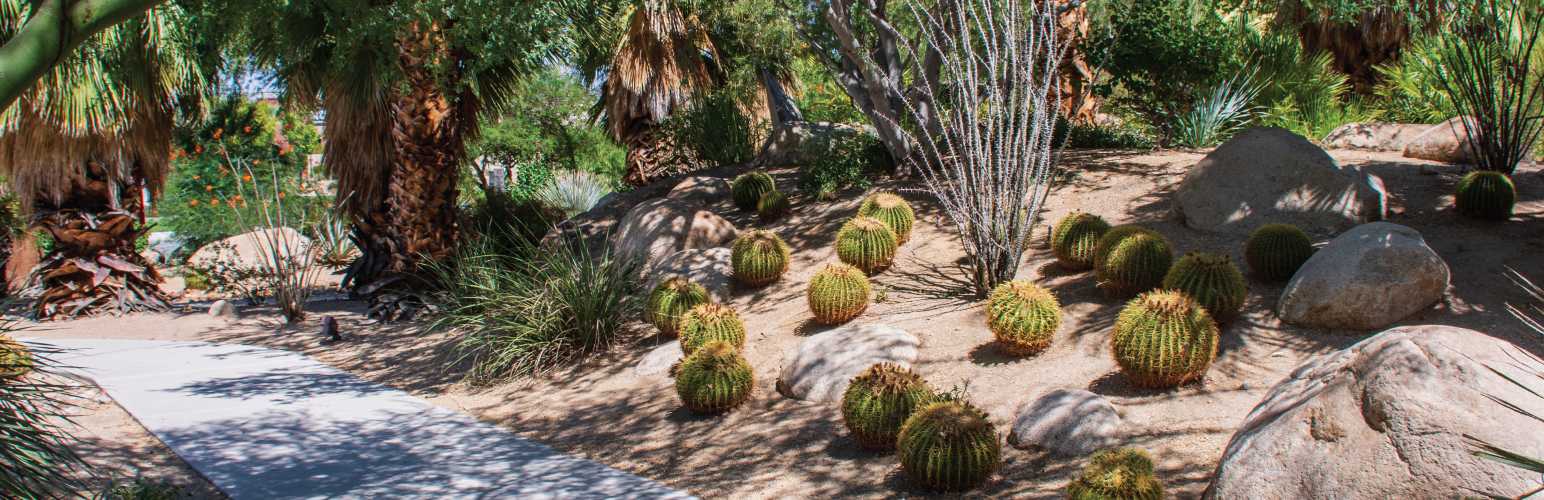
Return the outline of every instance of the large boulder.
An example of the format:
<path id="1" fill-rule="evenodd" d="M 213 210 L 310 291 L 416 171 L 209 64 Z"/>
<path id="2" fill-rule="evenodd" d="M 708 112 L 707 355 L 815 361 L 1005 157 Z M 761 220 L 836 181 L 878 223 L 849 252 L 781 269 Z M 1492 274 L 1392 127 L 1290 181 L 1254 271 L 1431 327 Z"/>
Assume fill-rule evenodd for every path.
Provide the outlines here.
<path id="1" fill-rule="evenodd" d="M 788 355 L 776 385 L 779 392 L 788 397 L 808 401 L 833 402 L 841 400 L 851 380 L 873 365 L 881 363 L 891 363 L 908 367 L 917 357 L 920 341 L 915 335 L 895 327 L 882 324 L 846 325 L 808 338 Z"/>
<path id="2" fill-rule="evenodd" d="M 228 269 L 260 269 L 271 266 L 271 253 L 276 250 L 283 258 L 296 258 L 311 249 L 311 240 L 296 230 L 289 228 L 277 228 L 273 229 L 260 229 L 234 236 L 205 245 L 194 252 L 187 262 L 191 267 L 206 269 L 221 267 Z"/>
<path id="3" fill-rule="evenodd" d="M 766 150 L 757 158 L 760 163 L 771 166 L 794 165 L 802 165 L 817 160 L 830 153 L 833 144 L 840 139 L 865 134 L 875 137 L 875 133 L 865 128 L 846 124 L 818 122 L 798 122 L 774 131 L 767 143 Z"/>
<path id="4" fill-rule="evenodd" d="M 1303 326 L 1326 328 L 1369 330 L 1383 328 L 1422 310 L 1441 300 L 1449 284 L 1450 272 L 1442 258 L 1428 246 L 1419 232 L 1406 226 L 1384 222 L 1377 222 L 1359 226 L 1337 237 L 1303 264 L 1284 289 L 1277 311 L 1283 321 Z"/>
<path id="5" fill-rule="evenodd" d="M 1011 445 L 1024 449 L 1045 449 L 1063 456 L 1083 456 L 1115 445 L 1119 437 L 1121 418 L 1113 405 L 1100 395 L 1081 389 L 1056 389 L 1025 405 L 1016 415 L 1008 440 Z"/>
<path id="6" fill-rule="evenodd" d="M 725 302 L 732 298 L 732 249 L 724 247 L 717 247 L 708 249 L 691 249 L 675 253 L 662 259 L 653 266 L 645 277 L 646 290 L 652 290 L 660 283 L 673 276 L 684 277 L 706 288 L 715 302 Z"/>
<path id="7" fill-rule="evenodd" d="M 1386 196 L 1381 180 L 1354 167 L 1340 165 L 1321 149 L 1301 136 L 1280 128 L 1251 128 L 1239 134 L 1206 156 L 1190 170 L 1176 193 L 1176 208 L 1187 226 L 1197 229 L 1243 235 L 1266 223 L 1292 223 L 1312 232 L 1325 233 L 1337 231 L 1356 224 L 1383 219 L 1386 211 Z"/>
<path id="8" fill-rule="evenodd" d="M 1337 128 L 1324 139 L 1326 147 L 1333 149 L 1345 149 L 1392 152 L 1401 152 L 1412 139 L 1431 129 L 1432 125 L 1426 124 L 1415 124 L 1375 122 L 1371 123 L 1350 123 Z"/>
<path id="9" fill-rule="evenodd" d="M 1468 164 L 1473 163 L 1474 156 L 1472 148 L 1467 138 L 1467 127 L 1471 120 L 1466 117 L 1456 117 L 1441 124 L 1432 126 L 1408 142 L 1403 150 L 1405 157 L 1449 163 Z"/>
<path id="10" fill-rule="evenodd" d="M 687 203 L 666 198 L 660 198 L 639 203 L 623 217 L 613 238 L 616 250 L 620 255 L 643 260 L 646 269 L 652 267 L 669 255 L 685 250 L 726 246 L 734 240 L 738 231 L 732 223 L 713 213 Z"/>
<path id="11" fill-rule="evenodd" d="M 1544 424 L 1504 407 L 1499 400 L 1544 415 L 1544 399 L 1529 394 L 1491 371 L 1497 369 L 1543 393 L 1544 386 L 1534 374 L 1544 369 L 1515 346 L 1475 331 L 1447 326 L 1422 325 L 1390 329 L 1346 349 L 1310 359 L 1273 388 L 1251 412 L 1228 444 L 1206 493 L 1206 498 L 1453 498 L 1492 495 L 1511 497 L 1538 487 L 1538 475 L 1476 456 L 1464 437 L 1468 435 L 1527 456 L 1544 456 Z"/>
<path id="12" fill-rule="evenodd" d="M 685 178 L 679 182 L 666 194 L 665 198 L 703 206 L 712 205 L 731 196 L 731 186 L 729 180 L 719 177 L 700 175 Z"/>

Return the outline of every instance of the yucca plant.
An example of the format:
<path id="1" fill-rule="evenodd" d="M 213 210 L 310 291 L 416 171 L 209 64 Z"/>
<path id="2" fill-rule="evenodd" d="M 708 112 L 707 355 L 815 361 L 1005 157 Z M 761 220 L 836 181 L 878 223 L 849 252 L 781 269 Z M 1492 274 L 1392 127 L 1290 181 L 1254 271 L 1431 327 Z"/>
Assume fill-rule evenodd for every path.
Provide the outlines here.
<path id="1" fill-rule="evenodd" d="M 898 240 L 896 235 L 885 222 L 870 217 L 858 216 L 845 223 L 838 233 L 836 243 L 837 256 L 843 262 L 861 269 L 866 274 L 873 275 L 889 268 L 893 262 L 897 251 Z"/>
<path id="2" fill-rule="evenodd" d="M 857 268 L 843 264 L 830 264 L 811 278 L 807 292 L 807 300 L 815 321 L 822 324 L 832 325 L 844 323 L 860 315 L 868 306 L 871 287 L 865 274 Z"/>
<path id="3" fill-rule="evenodd" d="M 1252 272 L 1263 279 L 1274 281 L 1283 281 L 1291 278 L 1296 272 L 1315 252 L 1311 240 L 1305 232 L 1295 226 L 1287 224 L 1267 224 L 1255 230 L 1246 241 L 1245 252 L 1245 259 Z"/>
<path id="4" fill-rule="evenodd" d="M 753 211 L 757 209 L 757 205 L 763 195 L 776 190 L 775 180 L 765 171 L 756 170 L 736 177 L 731 183 L 731 195 L 736 206 L 740 209 L 746 211 Z"/>
<path id="5" fill-rule="evenodd" d="M 1248 123 L 1255 111 L 1251 104 L 1260 91 L 1260 87 L 1253 82 L 1252 75 L 1240 75 L 1223 81 L 1208 95 L 1199 100 L 1190 111 L 1177 119 L 1174 124 L 1173 141 L 1176 145 L 1189 148 L 1201 148 L 1215 146 L 1229 139 L 1239 128 Z"/>
<path id="6" fill-rule="evenodd" d="M 1119 231 L 1117 227 L 1104 236 L 1096 249 L 1096 259 L 1095 270 L 1101 287 L 1113 297 L 1126 297 L 1159 287 L 1173 262 L 1173 253 L 1169 243 L 1162 235 L 1150 230 Z"/>
<path id="7" fill-rule="evenodd" d="M 898 455 L 904 475 L 917 485 L 931 490 L 952 491 L 967 490 L 983 483 L 1000 467 L 1001 445 L 994 427 L 984 412 L 964 401 L 946 398 L 942 401 L 930 403 L 916 410 L 904 423 L 897 438 Z"/>
<path id="8" fill-rule="evenodd" d="M 1242 307 L 1246 298 L 1247 286 L 1242 274 L 1227 255 L 1193 252 L 1182 257 L 1173 267 L 1164 279 L 1163 288 L 1184 293 L 1197 301 L 1218 321 L 1226 321 L 1235 317 Z"/>
<path id="9" fill-rule="evenodd" d="M 861 204 L 857 215 L 863 217 L 871 217 L 885 223 L 896 235 L 898 244 L 904 243 L 909 239 L 915 219 L 914 210 L 906 200 L 895 193 L 881 192 L 869 196 Z"/>
<path id="10" fill-rule="evenodd" d="M 774 190 L 767 192 L 761 196 L 756 205 L 756 209 L 759 219 L 763 222 L 771 222 L 781 218 L 790 210 L 791 205 L 786 195 L 779 191 Z"/>
<path id="11" fill-rule="evenodd" d="M 87 465 L 72 448 L 75 439 L 71 433 L 71 415 L 75 414 L 81 401 L 75 392 L 81 388 L 67 383 L 67 379 L 56 371 L 60 365 L 52 358 L 62 351 L 46 345 L 34 344 L 29 347 L 10 339 L 6 334 L 14 330 L 14 324 L 4 321 L 0 326 L 0 490 L 5 498 L 63 498 L 66 492 L 81 491 L 85 488 L 74 472 L 87 469 Z"/>
<path id="12" fill-rule="evenodd" d="M 1097 215 L 1076 211 L 1060 220 L 1050 234 L 1050 246 L 1059 263 L 1065 268 L 1071 270 L 1085 270 L 1093 267 L 1095 249 L 1101 237 L 1111 229 L 1110 225 Z"/>
<path id="13" fill-rule="evenodd" d="M 1512 174 L 1521 161 L 1526 160 L 1544 132 L 1544 76 L 1540 70 L 1541 31 L 1544 27 L 1544 13 L 1533 0 L 1474 0 L 1455 4 L 1453 30 L 1441 36 L 1442 45 L 1428 62 L 1436 65 L 1430 72 L 1466 123 L 1461 132 L 1471 149 L 1477 169 Z"/>
<path id="14" fill-rule="evenodd" d="M 649 295 L 645 310 L 645 319 L 667 337 L 676 337 L 679 332 L 682 316 L 696 306 L 710 302 L 709 294 L 706 288 L 683 277 L 674 276 L 660 283 Z"/>
<path id="15" fill-rule="evenodd" d="M 1016 280 L 999 285 L 990 296 L 987 305 L 988 326 L 993 333 L 999 348 L 1009 355 L 1020 356 L 1035 354 L 1049 347 L 1061 323 L 1061 312 L 1059 302 L 1050 291 L 1027 281 Z"/>
<path id="16" fill-rule="evenodd" d="M 750 396 L 754 387 L 754 374 L 750 365 L 733 345 L 723 342 L 710 342 L 695 351 L 683 360 L 676 374 L 675 387 L 684 407 L 693 412 L 703 414 L 717 414 L 726 412 L 744 403 Z"/>
<path id="17" fill-rule="evenodd" d="M 1456 208 L 1460 213 L 1474 217 L 1492 220 L 1506 220 L 1511 217 L 1517 196 L 1514 184 L 1506 174 L 1495 171 L 1474 171 L 1465 175 L 1458 184 L 1455 199 Z"/>
<path id="18" fill-rule="evenodd" d="M 1073 500 L 1161 500 L 1164 496 L 1163 484 L 1155 477 L 1152 460 L 1144 451 L 1134 448 L 1104 449 L 1092 455 L 1089 463 L 1078 477 L 1068 484 L 1067 491 L 1068 497 Z"/>
<path id="19" fill-rule="evenodd" d="M 604 177 L 585 171 L 572 170 L 556 172 L 551 181 L 534 192 L 533 196 L 536 201 L 545 207 L 562 213 L 568 219 L 595 208 L 604 197 L 612 192 L 611 182 Z"/>
<path id="20" fill-rule="evenodd" d="M 358 256 L 358 250 L 351 237 L 347 219 L 334 211 L 324 211 L 319 221 L 314 227 L 314 246 L 318 255 L 318 263 L 324 266 L 335 268 L 347 266 L 352 260 Z"/>
<path id="21" fill-rule="evenodd" d="M 1118 316 L 1111 339 L 1113 357 L 1131 383 L 1137 387 L 1160 388 L 1173 387 L 1202 378 L 1216 354 L 1220 333 L 1209 313 L 1190 297 L 1180 292 L 1162 290 L 1142 294 L 1128 303 Z"/>
<path id="22" fill-rule="evenodd" d="M 924 379 L 907 368 L 889 363 L 875 364 L 852 380 L 844 394 L 842 405 L 843 421 L 855 441 L 864 448 L 872 450 L 893 450 L 900 430 L 907 419 L 917 408 L 930 402 L 934 396 L 934 391 Z"/>
<path id="23" fill-rule="evenodd" d="M 731 345 L 738 349 L 743 348 L 746 340 L 746 331 L 744 323 L 736 311 L 726 306 L 712 303 L 705 303 L 694 307 L 681 317 L 680 336 L 680 347 L 685 355 L 689 355 L 706 344 L 713 342 L 723 342 Z"/>

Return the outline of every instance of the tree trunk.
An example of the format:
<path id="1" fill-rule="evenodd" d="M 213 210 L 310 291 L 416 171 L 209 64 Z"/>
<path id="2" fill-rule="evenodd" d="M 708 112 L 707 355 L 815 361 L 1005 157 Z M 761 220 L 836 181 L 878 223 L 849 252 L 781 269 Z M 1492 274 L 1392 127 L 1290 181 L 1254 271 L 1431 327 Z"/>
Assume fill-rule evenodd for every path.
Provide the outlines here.
<path id="1" fill-rule="evenodd" d="M 1058 17 L 1058 40 L 1067 42 L 1067 48 L 1061 63 L 1059 73 L 1061 81 L 1062 113 L 1072 123 L 1084 124 L 1093 123 L 1101 105 L 1093 90 L 1095 76 L 1092 66 L 1087 62 L 1086 55 L 1082 48 L 1087 39 L 1090 27 L 1086 5 L 1075 0 L 1069 0 Z"/>
<path id="2" fill-rule="evenodd" d="M 394 100 L 392 136 L 396 153 L 388 179 L 384 211 L 378 221 L 390 248 L 385 268 L 392 272 L 412 273 L 418 271 L 424 259 L 440 260 L 454 251 L 458 231 L 455 209 L 460 162 L 464 154 L 465 120 L 475 120 L 475 116 L 467 116 L 461 104 L 444 90 L 457 88 L 460 76 L 455 64 L 446 64 L 454 57 L 439 26 L 435 24 L 413 23 L 398 42 L 398 57 L 404 76 L 405 90 Z"/>

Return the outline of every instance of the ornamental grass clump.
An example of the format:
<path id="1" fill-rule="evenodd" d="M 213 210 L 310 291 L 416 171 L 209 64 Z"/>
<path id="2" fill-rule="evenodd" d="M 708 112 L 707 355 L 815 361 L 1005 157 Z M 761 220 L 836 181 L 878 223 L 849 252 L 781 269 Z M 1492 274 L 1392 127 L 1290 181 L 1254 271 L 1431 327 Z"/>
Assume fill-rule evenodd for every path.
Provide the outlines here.
<path id="1" fill-rule="evenodd" d="M 1145 293 L 1129 302 L 1117 317 L 1112 338 L 1112 354 L 1122 371 L 1134 386 L 1149 388 L 1170 388 L 1201 379 L 1215 356 L 1219 339 L 1219 331 L 1210 314 L 1194 300 L 1180 292 L 1164 290 Z"/>
<path id="2" fill-rule="evenodd" d="M 790 251 L 788 245 L 773 232 L 764 230 L 751 230 L 742 234 L 732 245 L 731 261 L 733 277 L 737 282 L 750 287 L 760 287 L 777 281 L 787 271 L 790 259 Z"/>
<path id="3" fill-rule="evenodd" d="M 1061 322 L 1061 312 L 1059 303 L 1054 295 L 1044 288 L 1023 280 L 1015 280 L 998 286 L 990 296 L 987 305 L 988 326 L 993 333 L 999 348 L 1009 355 L 1024 356 L 1038 353 L 1049 347 Z"/>
<path id="4" fill-rule="evenodd" d="M 869 196 L 861 203 L 857 216 L 871 217 L 884 223 L 897 235 L 897 244 L 904 243 L 909 239 L 915 219 L 914 211 L 908 202 L 895 193 L 881 192 Z"/>
<path id="5" fill-rule="evenodd" d="M 775 181 L 769 174 L 763 171 L 758 170 L 737 176 L 731 183 L 731 195 L 735 204 L 740 210 L 749 211 L 755 211 L 758 207 L 758 203 L 765 193 L 776 191 Z"/>
<path id="6" fill-rule="evenodd" d="M 1095 453 L 1080 475 L 1068 484 L 1067 491 L 1068 497 L 1073 500 L 1159 500 L 1164 498 L 1163 484 L 1155 477 L 1152 459 L 1144 452 L 1136 448 L 1105 449 Z"/>
<path id="7" fill-rule="evenodd" d="M 1095 251 L 1095 270 L 1101 287 L 1113 297 L 1128 297 L 1160 286 L 1173 261 L 1173 254 L 1169 243 L 1163 236 L 1151 230 L 1133 226 L 1122 226 L 1112 229 L 1100 239 Z"/>
<path id="8" fill-rule="evenodd" d="M 852 380 L 844 394 L 842 402 L 842 413 L 844 423 L 856 442 L 865 449 L 882 451 L 894 449 L 900 429 L 910 415 L 919 407 L 931 401 L 935 392 L 924 379 L 907 368 L 889 363 L 875 364 Z"/>
<path id="9" fill-rule="evenodd" d="M 1255 230 L 1247 240 L 1245 248 L 1245 260 L 1252 272 L 1261 278 L 1271 281 L 1284 281 L 1290 279 L 1296 272 L 1315 252 L 1311 240 L 1305 232 L 1295 226 L 1288 224 L 1267 224 Z"/>
<path id="10" fill-rule="evenodd" d="M 1065 216 L 1054 228 L 1050 234 L 1050 246 L 1058 262 L 1065 268 L 1071 270 L 1086 270 L 1094 267 L 1094 253 L 1100 239 L 1112 226 L 1096 215 L 1080 212 Z"/>
<path id="11" fill-rule="evenodd" d="M 1246 298 L 1247 286 L 1243 275 L 1226 255 L 1195 252 L 1182 257 L 1173 267 L 1164 279 L 1163 288 L 1184 293 L 1198 302 L 1218 321 L 1227 321 L 1235 317 L 1242 307 Z"/>
<path id="12" fill-rule="evenodd" d="M 883 222 L 875 218 L 859 216 L 845 223 L 837 235 L 836 245 L 838 258 L 843 262 L 861 269 L 865 273 L 871 275 L 881 272 L 890 267 L 894 260 L 898 246 L 896 234 Z"/>
<path id="13" fill-rule="evenodd" d="M 988 420 L 985 413 L 966 402 L 946 398 L 919 408 L 903 424 L 897 438 L 897 450 L 903 473 L 913 484 L 930 490 L 959 491 L 971 489 L 985 482 L 1000 466 L 1001 446 L 993 424 Z"/>
<path id="14" fill-rule="evenodd" d="M 844 323 L 860 315 L 868 306 L 871 287 L 865 274 L 857 268 L 843 264 L 830 264 L 811 279 L 807 293 L 807 300 L 815 321 L 822 324 L 831 325 Z"/>
<path id="15" fill-rule="evenodd" d="M 676 373 L 675 387 L 684 407 L 693 412 L 701 414 L 718 414 L 726 412 L 744 403 L 750 396 L 754 387 L 754 374 L 752 368 L 735 346 L 724 342 L 710 342 L 698 349 L 683 360 Z"/>
<path id="16" fill-rule="evenodd" d="M 1474 171 L 1465 175 L 1458 184 L 1455 199 L 1456 208 L 1461 214 L 1482 219 L 1504 221 L 1511 217 L 1517 196 L 1515 187 L 1512 181 L 1506 174 L 1495 171 Z"/>
<path id="17" fill-rule="evenodd" d="M 680 324 L 680 346 L 684 355 L 690 355 L 696 350 L 711 342 L 723 342 L 731 345 L 738 349 L 743 348 L 746 338 L 746 331 L 743 321 L 733 309 L 719 304 L 705 303 L 693 308 L 682 316 Z"/>
<path id="18" fill-rule="evenodd" d="M 661 334 L 670 337 L 678 337 L 682 316 L 696 306 L 710 302 L 709 292 L 704 287 L 680 276 L 669 278 L 657 285 L 648 298 L 645 311 L 646 321 L 655 326 Z"/>

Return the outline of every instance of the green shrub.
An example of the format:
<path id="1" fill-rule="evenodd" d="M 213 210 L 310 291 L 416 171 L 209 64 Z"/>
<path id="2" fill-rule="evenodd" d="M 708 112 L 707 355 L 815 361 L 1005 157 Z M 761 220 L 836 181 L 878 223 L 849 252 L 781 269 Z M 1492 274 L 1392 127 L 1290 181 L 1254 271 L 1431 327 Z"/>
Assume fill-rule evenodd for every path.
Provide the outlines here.
<path id="1" fill-rule="evenodd" d="M 1441 67 L 1436 63 L 1442 40 L 1437 36 L 1417 37 L 1402 53 L 1398 61 L 1376 67 L 1381 80 L 1374 91 L 1378 106 L 1386 120 L 1404 123 L 1440 123 L 1458 115 L 1458 111 L 1442 88 L 1441 84 L 1433 72 Z"/>
<path id="2" fill-rule="evenodd" d="M 1155 477 L 1153 463 L 1145 452 L 1134 448 L 1100 450 L 1093 455 L 1081 475 L 1070 482 L 1067 488 L 1068 497 L 1073 500 L 1161 500 L 1164 496 L 1163 484 Z"/>
<path id="3" fill-rule="evenodd" d="M 858 217 L 871 217 L 884 223 L 897 235 L 897 244 L 903 244 L 909 239 L 915 219 L 913 207 L 896 193 L 882 192 L 870 195 L 862 202 L 858 211 Z"/>
<path id="4" fill-rule="evenodd" d="M 1071 270 L 1083 270 L 1092 268 L 1094 263 L 1094 251 L 1101 237 L 1112 227 L 1101 218 L 1092 214 L 1081 212 L 1073 212 L 1059 221 L 1050 234 L 1050 246 L 1059 263 L 1065 268 Z"/>
<path id="5" fill-rule="evenodd" d="M 1273 281 L 1282 281 L 1290 279 L 1296 272 L 1314 253 L 1312 242 L 1306 233 L 1295 226 L 1288 224 L 1267 224 L 1255 230 L 1246 241 L 1245 259 L 1252 272 L 1266 280 Z"/>
<path id="6" fill-rule="evenodd" d="M 759 219 L 763 222 L 771 222 L 781 218 L 790 210 L 791 206 L 789 201 L 786 196 L 782 192 L 774 190 L 766 193 L 761 196 L 756 205 L 756 209 Z"/>
<path id="7" fill-rule="evenodd" d="M 838 190 L 850 188 L 868 188 L 872 183 L 871 177 L 890 170 L 894 164 L 887 150 L 879 140 L 865 133 L 853 134 L 840 134 L 831 138 L 824 154 L 800 168 L 799 189 L 819 199 L 829 199 Z"/>
<path id="8" fill-rule="evenodd" d="M 1177 291 L 1162 290 L 1142 294 L 1128 303 L 1117 318 L 1112 337 L 1112 350 L 1115 360 L 1132 384 L 1139 387 L 1158 388 L 1173 387 L 1202 378 L 1216 354 L 1219 336 L 1218 329 L 1210 314 L 1189 296 Z"/>
<path id="9" fill-rule="evenodd" d="M 1108 124 L 1067 124 L 1065 118 L 1060 118 L 1059 123 L 1065 124 L 1065 147 L 1072 149 L 1151 149 L 1155 146 L 1153 139 L 1140 129 L 1129 124 L 1112 125 Z"/>
<path id="10" fill-rule="evenodd" d="M 733 345 L 722 342 L 710 342 L 695 351 L 683 360 L 676 374 L 675 387 L 684 407 L 693 412 L 703 414 L 717 414 L 726 412 L 744 403 L 750 396 L 754 387 L 754 374 L 750 365 Z"/>
<path id="11" fill-rule="evenodd" d="M 807 300 L 815 321 L 822 324 L 832 325 L 844 323 L 860 315 L 868 306 L 870 291 L 870 286 L 867 278 L 861 270 L 845 264 L 830 264 L 811 278 L 807 292 Z"/>
<path id="12" fill-rule="evenodd" d="M 731 192 L 735 205 L 742 210 L 753 211 L 757 209 L 757 205 L 763 195 L 769 192 L 776 191 L 775 183 L 772 177 L 764 171 L 757 170 L 738 176 L 732 181 Z"/>
<path id="13" fill-rule="evenodd" d="M 928 404 L 918 409 L 903 424 L 897 439 L 897 448 L 902 471 L 915 485 L 932 490 L 953 491 L 967 490 L 985 482 L 1000 466 L 1001 446 L 994 427 L 982 411 L 965 402 L 945 400 Z"/>
<path id="14" fill-rule="evenodd" d="M 1096 247 L 1095 270 L 1101 287 L 1114 297 L 1126 297 L 1159 287 L 1173 262 L 1173 254 L 1168 242 L 1162 235 L 1144 228 L 1137 228 L 1133 231 L 1121 230 L 1127 226 L 1120 226 L 1106 233 Z"/>
<path id="15" fill-rule="evenodd" d="M 727 89 L 713 92 L 695 102 L 683 112 L 670 116 L 665 125 L 666 133 L 679 145 L 688 149 L 695 157 L 711 166 L 743 164 L 753 159 L 766 134 L 765 130 L 743 112 L 735 91 Z"/>
<path id="16" fill-rule="evenodd" d="M 1163 288 L 1185 293 L 1198 302 L 1217 320 L 1226 321 L 1235 317 L 1244 304 L 1247 288 L 1243 275 L 1226 255 L 1203 253 L 1190 253 L 1181 258 L 1168 273 L 1163 282 Z"/>
<path id="17" fill-rule="evenodd" d="M 896 234 L 884 222 L 870 217 L 858 216 L 845 223 L 837 235 L 836 248 L 838 257 L 842 262 L 856 267 L 871 275 L 882 271 L 890 267 L 894 260 L 898 244 Z"/>
<path id="18" fill-rule="evenodd" d="M 612 192 L 611 181 L 599 175 L 583 171 L 562 171 L 555 174 L 551 182 L 544 185 L 533 193 L 533 199 L 552 211 L 563 214 L 566 220 L 595 208 L 604 197 Z"/>
<path id="19" fill-rule="evenodd" d="M 1009 355 L 1020 356 L 1031 355 L 1042 351 L 1050 345 L 1061 322 L 1061 312 L 1059 303 L 1054 295 L 1046 289 L 1026 281 L 1016 280 L 999 285 L 990 295 L 987 305 L 988 326 L 993 333 L 998 346 Z"/>
<path id="20" fill-rule="evenodd" d="M 1474 217 L 1492 220 L 1506 220 L 1511 217 L 1517 196 L 1514 184 L 1506 174 L 1495 171 L 1472 171 L 1464 176 L 1459 183 L 1455 197 L 1456 208 L 1460 213 Z"/>
<path id="21" fill-rule="evenodd" d="M 655 287 L 648 297 L 645 312 L 645 319 L 659 330 L 661 334 L 670 337 L 678 336 L 684 315 L 696 306 L 710 302 L 709 293 L 704 287 L 683 277 L 676 276 L 665 280 Z"/>
<path id="22" fill-rule="evenodd" d="M 843 421 L 855 441 L 864 448 L 872 450 L 891 450 L 895 448 L 897 437 L 904 422 L 917 408 L 930 402 L 934 395 L 933 390 L 924 379 L 905 367 L 888 363 L 874 365 L 852 380 L 844 394 L 842 405 Z"/>
<path id="23" fill-rule="evenodd" d="M 729 344 L 738 349 L 743 348 L 746 338 L 746 330 L 743 322 L 737 313 L 729 307 L 712 303 L 704 303 L 694 307 L 682 316 L 680 330 L 680 346 L 684 355 L 689 355 L 706 344 L 713 342 L 721 342 Z"/>
<path id="24" fill-rule="evenodd" d="M 788 269 L 790 254 L 788 245 L 773 232 L 762 230 L 752 230 L 744 233 L 735 241 L 732 247 L 731 261 L 734 280 L 744 285 L 754 287 L 764 286 L 778 280 Z"/>

